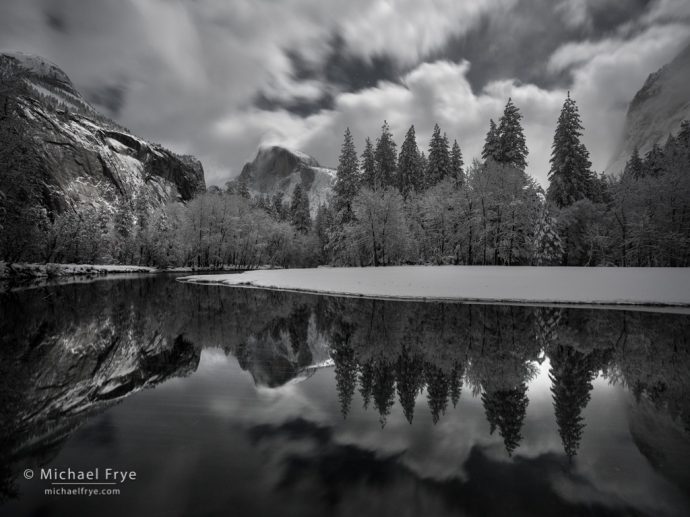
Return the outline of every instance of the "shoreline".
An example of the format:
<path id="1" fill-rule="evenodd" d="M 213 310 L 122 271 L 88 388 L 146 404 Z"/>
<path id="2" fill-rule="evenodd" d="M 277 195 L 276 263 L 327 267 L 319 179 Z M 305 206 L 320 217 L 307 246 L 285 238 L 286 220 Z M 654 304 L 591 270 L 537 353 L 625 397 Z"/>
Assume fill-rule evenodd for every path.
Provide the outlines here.
<path id="1" fill-rule="evenodd" d="M 248 271 L 248 268 L 234 268 L 212 269 L 185 267 L 180 267 L 164 269 L 146 266 L 128 265 L 73 264 L 51 263 L 42 264 L 38 263 L 9 263 L 0 262 L 0 282 L 19 282 L 35 280 L 46 280 L 75 277 L 96 277 L 110 275 L 135 274 L 197 273 L 210 273 Z"/>

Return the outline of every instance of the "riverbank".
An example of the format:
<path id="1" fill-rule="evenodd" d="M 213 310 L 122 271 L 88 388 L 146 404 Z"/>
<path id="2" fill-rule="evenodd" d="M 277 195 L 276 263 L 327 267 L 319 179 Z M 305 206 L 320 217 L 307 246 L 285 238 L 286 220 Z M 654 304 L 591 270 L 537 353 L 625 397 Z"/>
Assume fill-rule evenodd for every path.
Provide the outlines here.
<path id="1" fill-rule="evenodd" d="M 85 276 L 96 276 L 112 274 L 157 273 L 184 273 L 229 272 L 246 271 L 248 268 L 228 266 L 218 269 L 213 269 L 186 267 L 181 267 L 161 269 L 153 267 L 130 265 L 107 265 L 50 263 L 46 264 L 26 263 L 12 263 L 0 262 L 0 281 L 44 279 Z"/>
<path id="2" fill-rule="evenodd" d="M 184 282 L 265 288 L 338 295 L 419 300 L 452 300 L 463 301 L 565 304 L 671 306 L 690 307 L 690 268 L 607 268 L 466 266 L 399 266 L 381 268 L 323 268 L 251 271 L 232 275 L 211 275 L 182 277 L 177 280 Z"/>
<path id="3" fill-rule="evenodd" d="M 8 264 L 0 261 L 0 280 L 7 280 L 49 278 L 53 278 L 75 276 L 94 276 L 111 274 L 134 273 L 152 273 L 159 271 L 155 268 L 142 266 L 124 265 L 104 265 L 82 264 L 59 264 L 55 263 L 41 264 L 24 263 Z"/>

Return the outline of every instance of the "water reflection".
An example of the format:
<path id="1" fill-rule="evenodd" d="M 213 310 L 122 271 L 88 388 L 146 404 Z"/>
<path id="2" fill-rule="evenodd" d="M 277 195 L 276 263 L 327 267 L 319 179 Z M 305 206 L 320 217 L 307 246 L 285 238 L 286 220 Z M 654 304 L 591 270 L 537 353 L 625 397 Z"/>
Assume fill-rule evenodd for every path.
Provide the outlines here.
<path id="1" fill-rule="evenodd" d="M 22 499 L 18 486 L 23 468 L 51 464 L 76 432 L 91 419 L 114 414 L 110 409 L 134 393 L 176 379 L 190 377 L 181 393 L 193 393 L 202 360 L 211 360 L 218 349 L 248 373 L 256 390 L 228 413 L 241 423 L 251 415 L 274 411 L 273 419 L 246 424 L 246 438 L 253 449 L 272 451 L 276 477 L 271 493 L 299 494 L 308 489 L 315 489 L 329 508 L 340 505 L 345 491 L 363 499 L 348 502 L 348 510 L 366 503 L 366 486 L 380 497 L 398 497 L 414 484 L 424 501 L 423 513 L 443 515 L 449 509 L 484 515 L 508 513 L 536 514 L 585 507 L 606 514 L 647 514 L 647 509 L 603 500 L 600 486 L 588 486 L 584 493 L 574 463 L 590 425 L 608 417 L 584 417 L 597 382 L 621 387 L 633 394 L 625 419 L 635 445 L 654 471 L 678 488 L 666 506 L 651 513 L 681 514 L 687 509 L 688 475 L 685 471 L 690 427 L 688 315 L 535 307 L 400 302 L 314 296 L 258 290 L 186 285 L 158 277 L 51 287 L 0 294 L 0 495 L 7 500 Z M 451 428 L 464 420 L 485 435 L 473 440 L 461 433 L 452 438 L 454 448 L 467 447 L 460 465 L 451 465 L 454 459 L 404 448 L 390 451 L 377 440 L 362 415 L 375 414 L 378 434 L 392 443 L 405 432 L 393 418 L 398 410 L 416 441 L 433 441 L 419 414 L 429 414 L 432 426 Z M 333 394 L 341 422 L 331 422 L 300 412 L 283 417 L 260 395 L 271 389 L 283 394 L 298 385 L 312 398 Z M 524 447 L 530 397 L 549 397 L 552 417 L 561 449 L 534 454 Z M 499 504 L 485 486 L 508 482 L 525 484 Z M 495 436 L 503 446 L 503 460 L 476 444 L 491 443 Z M 368 446 L 342 438 L 355 430 Z M 240 391 L 248 389 L 241 377 L 231 374 Z M 440 475 L 422 472 L 432 460 Z M 200 389 L 205 399 L 222 388 Z M 532 430 L 538 441 L 547 431 Z M 525 502 L 540 497 L 540 504 Z M 479 403 L 481 414 L 471 409 Z M 216 417 L 207 426 L 219 425 Z M 296 514 L 311 514 L 303 508 Z"/>

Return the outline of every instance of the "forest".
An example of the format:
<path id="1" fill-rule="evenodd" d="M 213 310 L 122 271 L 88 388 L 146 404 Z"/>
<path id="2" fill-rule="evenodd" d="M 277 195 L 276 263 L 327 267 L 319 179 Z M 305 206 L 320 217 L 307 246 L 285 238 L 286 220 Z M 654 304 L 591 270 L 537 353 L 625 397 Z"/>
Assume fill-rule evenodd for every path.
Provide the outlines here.
<path id="1" fill-rule="evenodd" d="M 187 203 L 174 202 L 155 209 L 134 198 L 102 207 L 85 205 L 58 214 L 34 207 L 13 218 L 12 228 L 5 223 L 0 239 L 0 259 L 8 261 L 135 264 L 162 267 L 188 266 L 201 268 L 242 267 L 311 267 L 322 264 L 349 266 L 379 266 L 409 264 L 623 266 L 690 266 L 690 121 L 684 121 L 679 131 L 641 157 L 636 148 L 622 173 L 616 177 L 595 174 L 582 138 L 584 128 L 575 102 L 568 94 L 556 124 L 546 190 L 526 173 L 528 151 L 519 108 L 509 99 L 497 124 L 491 119 L 481 155 L 466 166 L 458 141 L 452 143 L 436 124 L 426 153 L 418 147 L 414 125 L 409 128 L 399 150 L 386 121 L 374 144 L 368 137 L 360 156 L 349 128 L 345 132 L 330 204 L 312 208 L 306 192 L 299 184 L 289 196 L 252 194 L 244 183 L 230 180 L 223 189 L 214 186 Z"/>

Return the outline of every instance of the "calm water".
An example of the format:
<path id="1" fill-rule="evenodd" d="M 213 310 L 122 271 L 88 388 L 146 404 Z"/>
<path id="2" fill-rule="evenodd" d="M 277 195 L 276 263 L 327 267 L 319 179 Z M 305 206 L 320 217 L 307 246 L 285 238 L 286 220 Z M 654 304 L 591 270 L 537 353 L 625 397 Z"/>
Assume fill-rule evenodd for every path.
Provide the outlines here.
<path id="1" fill-rule="evenodd" d="M 170 277 L 142 277 L 32 289 L 0 294 L 0 509 L 2 515 L 194 516 L 457 515 L 486 516 L 550 515 L 690 515 L 690 316 L 644 312 L 362 300 L 224 287 L 182 285 Z M 39 476 L 41 469 L 91 470 L 111 468 L 136 472 L 136 479 L 117 485 L 120 495 L 45 495 L 52 484 Z M 35 478 L 25 479 L 24 470 L 33 469 Z"/>

